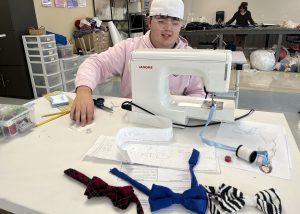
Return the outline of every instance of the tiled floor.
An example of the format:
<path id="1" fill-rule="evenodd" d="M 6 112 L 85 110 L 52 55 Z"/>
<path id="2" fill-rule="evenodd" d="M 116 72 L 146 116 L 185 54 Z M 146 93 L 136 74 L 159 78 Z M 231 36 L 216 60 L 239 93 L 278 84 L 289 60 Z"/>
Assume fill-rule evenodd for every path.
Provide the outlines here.
<path id="1" fill-rule="evenodd" d="M 256 110 L 263 111 L 280 112 L 284 113 L 299 149 L 300 151 L 300 115 L 298 112 L 300 109 L 300 73 L 269 72 L 254 72 L 250 70 L 244 72 L 242 70 L 240 78 L 240 89 L 239 108 L 244 109 L 248 109 L 253 108 Z M 230 84 L 234 84 L 234 78 Z"/>
<path id="2" fill-rule="evenodd" d="M 275 92 L 300 93 L 300 73 L 296 73 L 274 72 L 263 72 L 265 71 L 257 72 L 253 72 L 253 70 L 246 70 L 241 72 L 240 81 L 241 89 L 248 90 L 270 91 Z"/>

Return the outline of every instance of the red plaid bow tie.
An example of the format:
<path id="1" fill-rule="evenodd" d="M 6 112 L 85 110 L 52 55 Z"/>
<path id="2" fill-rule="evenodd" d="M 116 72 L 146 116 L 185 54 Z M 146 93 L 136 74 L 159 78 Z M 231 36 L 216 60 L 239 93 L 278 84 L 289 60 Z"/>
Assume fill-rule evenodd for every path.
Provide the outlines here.
<path id="1" fill-rule="evenodd" d="M 71 168 L 64 171 L 65 174 L 82 183 L 86 185 L 87 187 L 85 192 L 84 195 L 86 195 L 89 199 L 93 197 L 99 197 L 106 196 L 111 199 L 113 205 L 121 209 L 127 209 L 127 208 L 131 202 L 136 203 L 137 205 L 137 213 L 139 214 L 143 214 L 144 212 L 141 204 L 139 200 L 135 194 L 133 189 L 132 186 L 116 187 L 108 185 L 108 184 L 101 179 L 95 176 L 91 179 L 89 178 L 85 175 Z"/>

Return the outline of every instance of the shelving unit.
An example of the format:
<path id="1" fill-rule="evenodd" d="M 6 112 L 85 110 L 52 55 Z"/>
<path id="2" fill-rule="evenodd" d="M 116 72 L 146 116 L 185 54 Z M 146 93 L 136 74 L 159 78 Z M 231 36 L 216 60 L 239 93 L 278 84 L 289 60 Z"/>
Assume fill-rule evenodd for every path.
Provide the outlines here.
<path id="1" fill-rule="evenodd" d="M 25 51 L 32 87 L 35 98 L 42 96 L 47 93 L 55 91 L 63 91 L 63 85 L 59 63 L 55 38 L 54 33 L 49 35 L 42 35 L 36 36 L 28 35 L 22 36 L 23 43 Z"/>
<path id="2" fill-rule="evenodd" d="M 132 37 L 135 33 L 144 33 L 144 17 L 142 9 L 142 0 L 136 0 L 133 2 L 129 0 L 107 0 L 107 4 L 108 4 L 110 9 L 110 13 L 109 16 L 102 17 L 102 21 L 104 22 L 113 21 L 117 28 L 122 31 L 126 32 L 128 35 L 128 37 Z M 103 8 L 98 8 L 101 7 L 97 5 L 104 5 L 103 1 L 99 0 L 93 0 L 94 10 L 94 16 L 100 16 L 97 11 L 103 11 Z M 121 14 L 121 13 L 123 9 L 123 14 Z"/>
<path id="3" fill-rule="evenodd" d="M 29 71 L 32 85 L 32 87 L 35 98 L 40 97 L 50 92 L 58 91 L 75 92 L 75 80 L 76 76 L 79 66 L 89 55 L 82 56 L 72 55 L 72 51 L 69 52 L 70 46 L 60 47 L 60 56 L 69 56 L 64 58 L 58 58 L 58 53 L 54 34 L 49 35 L 32 36 L 30 35 L 22 36 Z"/>

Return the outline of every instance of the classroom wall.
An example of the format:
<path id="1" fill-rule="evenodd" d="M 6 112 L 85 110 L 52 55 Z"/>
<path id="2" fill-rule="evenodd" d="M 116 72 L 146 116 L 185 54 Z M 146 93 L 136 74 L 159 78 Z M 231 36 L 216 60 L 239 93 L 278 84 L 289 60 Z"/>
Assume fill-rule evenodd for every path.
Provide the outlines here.
<path id="1" fill-rule="evenodd" d="M 286 1 L 278 0 L 246 0 L 248 3 L 248 10 L 250 10 L 253 18 L 257 23 L 261 23 L 261 22 L 278 24 L 282 23 L 282 21 L 287 19 L 295 22 L 300 23 L 300 14 L 299 16 L 300 0 L 290 0 Z M 242 1 L 240 0 L 184 0 L 185 4 L 191 9 L 185 12 L 192 12 L 196 17 L 202 16 L 206 17 L 209 23 L 215 20 L 215 12 L 225 10 L 225 21 L 230 19 L 237 10 L 238 7 Z"/>
<path id="2" fill-rule="evenodd" d="M 88 6 L 84 8 L 71 8 L 73 9 L 52 7 L 50 8 L 42 7 L 41 0 L 34 0 L 35 9 L 38 23 L 39 26 L 45 26 L 47 30 L 64 35 L 70 38 L 74 29 L 74 22 L 75 20 L 93 16 L 93 0 L 86 0 Z M 281 0 L 252 0 L 248 1 L 249 5 L 248 7 L 252 14 L 254 20 L 258 23 L 262 22 L 269 23 L 281 23 L 285 19 L 289 19 L 300 24 L 300 17 L 299 12 L 300 4 L 300 0 L 290 0 L 285 3 Z M 214 24 L 215 18 L 215 12 L 219 10 L 225 10 L 225 20 L 229 20 L 237 9 L 241 1 L 239 0 L 183 0 L 185 4 L 185 18 L 187 18 L 189 13 L 193 13 L 195 17 L 205 16 L 209 22 Z M 99 4 L 106 2 L 108 0 L 95 0 Z"/>
<path id="3" fill-rule="evenodd" d="M 80 8 L 81 7 L 75 8 L 57 8 L 53 6 L 48 8 L 46 7 L 42 7 L 41 0 L 34 0 L 35 9 L 38 25 L 39 26 L 45 26 L 46 30 L 66 36 L 68 39 L 72 37 L 72 33 L 75 28 L 74 25 L 75 20 L 84 18 L 89 17 L 93 17 L 94 12 L 93 11 L 93 0 L 86 0 L 87 6 Z M 54 5 L 54 0 L 52 2 Z"/>
<path id="4" fill-rule="evenodd" d="M 54 0 L 52 0 L 52 7 L 46 8 L 48 7 L 42 7 L 41 0 L 34 0 L 35 9 L 37 20 L 39 26 L 45 26 L 47 30 L 53 32 L 67 36 L 67 38 L 72 38 L 72 33 L 75 29 L 74 24 L 75 20 L 94 16 L 93 0 L 86 0 L 87 6 L 82 8 L 79 7 L 75 8 L 56 8 L 54 5 Z M 102 8 L 109 4 L 109 0 L 94 0 L 97 8 Z M 142 1 L 142 8 L 143 6 L 143 0 Z"/>

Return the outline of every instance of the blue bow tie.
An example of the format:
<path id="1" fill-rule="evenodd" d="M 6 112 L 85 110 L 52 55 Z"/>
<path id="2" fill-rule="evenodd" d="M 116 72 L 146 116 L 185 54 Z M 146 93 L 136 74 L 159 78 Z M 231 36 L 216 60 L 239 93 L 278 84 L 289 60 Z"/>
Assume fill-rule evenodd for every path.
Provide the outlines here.
<path id="1" fill-rule="evenodd" d="M 167 187 L 157 185 L 153 184 L 150 191 L 147 187 L 133 179 L 124 173 L 115 168 L 113 168 L 110 172 L 120 178 L 128 182 L 135 187 L 141 191 L 145 194 L 149 196 L 149 201 L 151 212 L 156 211 L 170 206 L 173 204 L 182 204 L 186 209 L 190 210 L 199 214 L 205 214 L 207 207 L 207 196 L 205 188 L 201 185 L 198 185 L 197 180 L 193 171 L 194 166 L 196 165 L 199 158 L 199 152 L 194 149 L 191 156 L 189 160 L 189 167 L 191 175 L 191 188 L 185 191 L 181 194 L 179 193 L 175 193 Z"/>
<path id="2" fill-rule="evenodd" d="M 189 189 L 183 192 L 182 194 L 178 193 L 174 193 L 173 191 L 166 187 L 153 184 L 151 191 L 150 189 L 149 201 L 150 207 L 152 212 L 164 208 L 171 206 L 173 204 L 181 204 L 187 209 L 200 214 L 204 214 L 206 212 L 207 204 L 207 198 L 206 191 L 203 187 L 202 185 Z"/>

